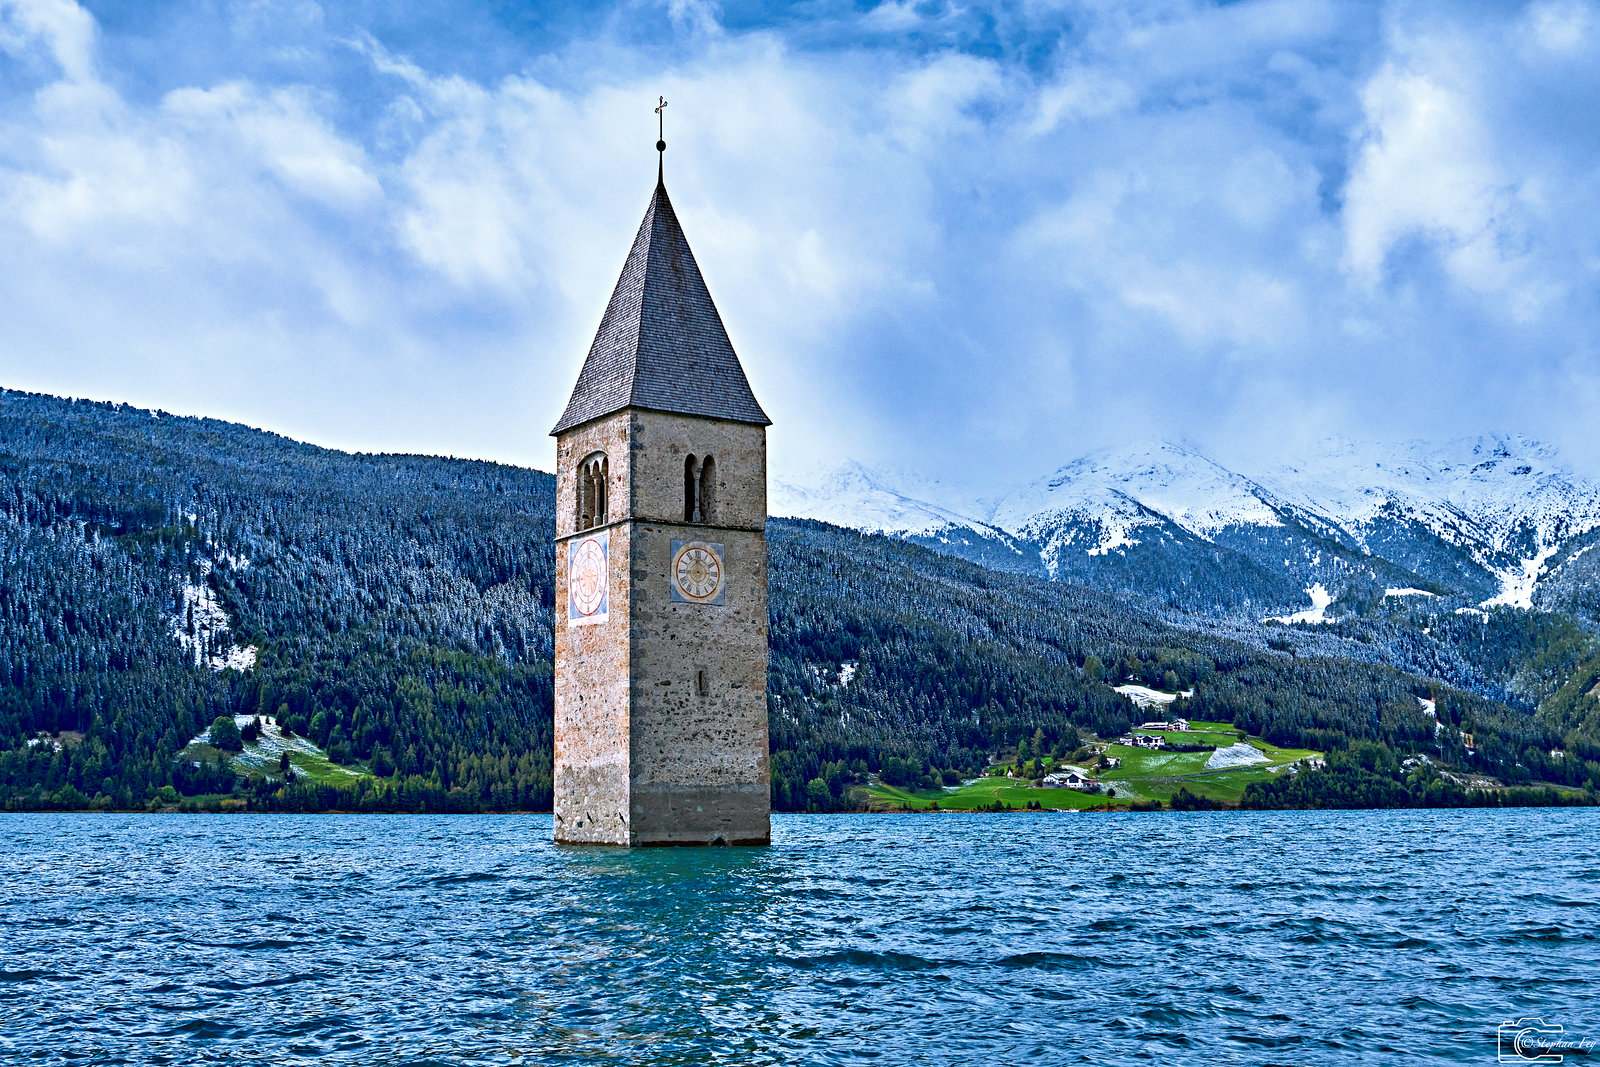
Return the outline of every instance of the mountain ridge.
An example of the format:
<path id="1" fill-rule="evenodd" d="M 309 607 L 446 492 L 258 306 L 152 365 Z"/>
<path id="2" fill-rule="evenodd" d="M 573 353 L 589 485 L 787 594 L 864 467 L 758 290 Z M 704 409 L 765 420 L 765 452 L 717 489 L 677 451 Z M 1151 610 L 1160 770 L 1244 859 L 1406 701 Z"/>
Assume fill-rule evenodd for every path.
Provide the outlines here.
<path id="1" fill-rule="evenodd" d="M 773 511 L 901 537 L 989 564 L 999 550 L 1015 568 L 1159 600 L 1179 596 L 1186 609 L 1252 613 L 1259 617 L 1302 606 L 1313 585 L 1368 595 L 1391 589 L 1416 589 L 1452 599 L 1460 609 L 1531 608 L 1554 599 L 1576 600 L 1588 616 L 1600 607 L 1584 590 L 1598 565 L 1587 549 L 1600 529 L 1600 484 L 1576 473 L 1552 446 L 1521 436 L 1504 434 L 1387 444 L 1331 438 L 1312 460 L 1264 463 L 1253 473 L 1230 468 L 1192 445 L 1161 442 L 1094 451 L 987 499 L 963 498 L 946 488 L 938 501 L 923 500 L 907 476 L 854 463 L 778 483 Z M 1193 596 L 1171 586 L 1193 587 L 1196 581 L 1219 588 Z"/>

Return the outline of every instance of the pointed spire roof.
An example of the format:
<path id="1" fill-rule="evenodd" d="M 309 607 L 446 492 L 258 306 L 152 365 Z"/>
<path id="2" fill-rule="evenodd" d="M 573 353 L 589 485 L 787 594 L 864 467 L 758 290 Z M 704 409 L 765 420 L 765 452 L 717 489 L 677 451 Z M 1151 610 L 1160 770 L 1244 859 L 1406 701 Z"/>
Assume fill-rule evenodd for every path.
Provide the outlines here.
<path id="1" fill-rule="evenodd" d="M 567 406 L 551 435 L 629 407 L 764 425 L 771 423 L 754 397 L 660 178 Z"/>

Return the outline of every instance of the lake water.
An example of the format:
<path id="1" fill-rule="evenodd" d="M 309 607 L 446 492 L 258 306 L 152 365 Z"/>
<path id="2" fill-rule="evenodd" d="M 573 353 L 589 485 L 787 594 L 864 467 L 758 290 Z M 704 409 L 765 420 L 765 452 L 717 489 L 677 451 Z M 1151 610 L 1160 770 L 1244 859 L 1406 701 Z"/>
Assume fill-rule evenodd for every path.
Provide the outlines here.
<path id="1" fill-rule="evenodd" d="M 1498 1023 L 1536 1015 L 1574 1039 L 1600 1037 L 1600 811 L 1572 810 L 1442 812 L 1184 813 L 1106 815 L 776 816 L 772 848 L 755 850 L 573 850 L 549 844 L 550 817 L 0 815 L 0 1061 L 36 1063 L 619 1063 L 624 1064 L 1495 1063 Z"/>

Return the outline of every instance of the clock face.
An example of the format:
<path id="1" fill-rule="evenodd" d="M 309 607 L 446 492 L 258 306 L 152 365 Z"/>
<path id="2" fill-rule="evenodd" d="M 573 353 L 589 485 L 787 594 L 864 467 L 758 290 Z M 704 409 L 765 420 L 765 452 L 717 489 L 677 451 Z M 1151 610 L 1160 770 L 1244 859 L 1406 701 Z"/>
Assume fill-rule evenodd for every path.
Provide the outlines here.
<path id="1" fill-rule="evenodd" d="M 671 600 L 698 603 L 723 603 L 725 571 L 723 545 L 699 541 L 673 541 L 671 567 Z"/>
<path id="2" fill-rule="evenodd" d="M 608 530 L 600 534 L 584 538 L 570 545 L 568 582 L 569 600 L 569 620 L 575 623 L 603 622 L 608 614 Z"/>
<path id="3" fill-rule="evenodd" d="M 678 555 L 675 577 L 681 591 L 686 595 L 696 599 L 704 599 L 714 595 L 721 578 L 721 567 L 715 556 L 705 548 L 696 546 L 685 549 Z"/>

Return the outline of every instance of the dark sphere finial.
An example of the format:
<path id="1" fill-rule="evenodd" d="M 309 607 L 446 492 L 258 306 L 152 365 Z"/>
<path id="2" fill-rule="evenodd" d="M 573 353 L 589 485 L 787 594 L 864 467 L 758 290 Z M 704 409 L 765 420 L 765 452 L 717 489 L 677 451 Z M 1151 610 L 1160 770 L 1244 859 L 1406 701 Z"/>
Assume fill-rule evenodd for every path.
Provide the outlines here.
<path id="1" fill-rule="evenodd" d="M 656 147 L 659 152 L 664 152 L 667 143 L 663 140 L 658 140 L 656 143 Z"/>

